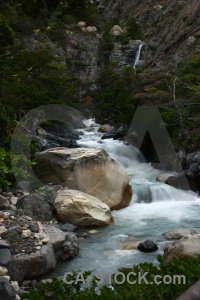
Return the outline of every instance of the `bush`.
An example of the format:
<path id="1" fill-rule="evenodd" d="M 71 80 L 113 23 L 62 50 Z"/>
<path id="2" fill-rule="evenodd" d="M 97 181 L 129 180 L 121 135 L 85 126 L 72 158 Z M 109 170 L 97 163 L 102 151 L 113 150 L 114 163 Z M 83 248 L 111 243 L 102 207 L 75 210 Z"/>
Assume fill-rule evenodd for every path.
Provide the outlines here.
<path id="1" fill-rule="evenodd" d="M 113 281 L 112 286 L 113 288 L 106 286 L 101 287 L 97 293 L 96 287 L 98 286 L 98 279 L 94 277 L 90 277 L 89 286 L 83 290 L 81 287 L 80 282 L 76 284 L 75 281 L 77 275 L 75 271 L 72 276 L 67 276 L 67 281 L 73 281 L 73 284 L 67 284 L 58 279 L 54 278 L 51 283 L 42 284 L 40 283 L 35 290 L 30 290 L 29 293 L 22 296 L 22 299 L 37 300 L 67 300 L 80 299 L 84 300 L 101 299 L 107 300 L 111 299 L 124 300 L 122 299 L 133 300 L 164 300 L 168 299 L 172 300 L 175 299 L 200 278 L 200 257 L 196 258 L 186 258 L 183 260 L 176 258 L 170 263 L 160 256 L 158 256 L 159 266 L 156 266 L 151 263 L 141 263 L 130 268 L 123 268 L 118 271 L 122 272 L 126 277 L 128 273 L 133 272 L 137 275 L 135 277 L 134 273 L 130 278 L 130 282 L 136 280 L 136 283 L 132 284 L 128 283 L 126 279 L 123 284 L 118 284 Z M 178 275 L 184 276 L 180 282 L 176 279 L 176 283 L 166 284 L 162 283 L 156 284 L 154 280 L 156 275 L 158 276 L 160 282 L 166 275 L 172 277 Z M 138 281 L 138 277 L 139 271 L 142 275 L 146 273 L 145 280 Z M 85 272 L 83 276 L 85 280 L 92 272 Z M 123 281 L 118 274 L 117 281 Z"/>

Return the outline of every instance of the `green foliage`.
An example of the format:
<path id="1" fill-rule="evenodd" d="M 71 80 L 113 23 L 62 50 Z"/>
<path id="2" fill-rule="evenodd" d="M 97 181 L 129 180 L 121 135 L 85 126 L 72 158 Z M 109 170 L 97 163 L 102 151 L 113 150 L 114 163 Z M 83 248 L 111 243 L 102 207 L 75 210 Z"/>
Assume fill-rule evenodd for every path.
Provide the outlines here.
<path id="1" fill-rule="evenodd" d="M 98 89 L 94 97 L 97 103 L 98 109 L 101 113 L 101 118 L 103 119 L 109 117 L 115 122 L 123 122 L 129 124 L 132 119 L 135 110 L 134 95 L 138 90 L 139 86 L 137 77 L 134 73 L 133 67 L 126 67 L 121 70 L 116 71 L 116 64 L 110 64 L 101 72 L 100 76 L 97 80 Z"/>
<path id="2" fill-rule="evenodd" d="M 19 177 L 17 178 L 26 179 L 28 178 L 27 167 L 28 167 L 33 164 L 27 159 L 25 155 L 21 154 L 17 155 L 13 155 L 12 160 L 13 158 L 13 163 L 19 167 L 12 167 L 11 164 L 11 160 L 10 153 L 3 148 L 0 148 L 0 186 L 4 187 L 5 186 L 14 185 L 15 181 L 15 178 L 13 172 Z"/>
<path id="3" fill-rule="evenodd" d="M 122 284 L 116 284 L 113 279 L 112 288 L 105 286 L 101 287 L 97 293 L 96 287 L 98 286 L 98 279 L 93 277 L 93 279 L 89 281 L 89 287 L 81 290 L 80 282 L 76 284 L 76 272 L 74 272 L 72 276 L 67 276 L 67 281 L 73 281 L 73 284 L 67 284 L 58 279 L 54 278 L 51 283 L 42 284 L 38 284 L 37 290 L 30 290 L 28 294 L 23 294 L 22 299 L 37 300 L 48 300 L 52 299 L 59 300 L 91 299 L 89 300 L 98 299 L 105 299 L 107 300 L 112 299 L 121 300 L 125 299 L 136 300 L 164 300 L 168 299 L 172 300 L 177 298 L 180 295 L 190 286 L 198 280 L 200 276 L 200 257 L 196 258 L 186 258 L 183 260 L 175 258 L 170 263 L 160 256 L 158 256 L 159 266 L 156 266 L 151 263 L 142 263 L 131 268 L 121 268 L 118 272 L 122 272 L 127 279 L 127 275 L 131 272 L 135 273 L 130 278 L 131 281 L 137 280 L 135 284 L 130 284 L 127 280 Z M 174 276 L 179 275 L 185 276 L 186 281 L 184 283 L 183 276 L 179 283 L 176 277 L 174 284 L 163 284 L 163 278 L 167 275 L 175 278 Z M 148 283 L 148 285 L 145 280 L 138 281 L 138 276 L 139 272 L 146 275 L 145 277 Z M 156 274 L 162 283 L 158 284 L 154 281 Z M 91 272 L 84 272 L 84 278 L 87 279 Z M 120 281 L 120 275 L 117 280 Z"/>
<path id="4" fill-rule="evenodd" d="M 15 36 L 13 31 L 7 22 L 6 19 L 3 14 L 0 14 L 0 43 L 1 47 L 5 47 L 14 43 L 14 40 Z M 0 48 L 0 52 L 1 52 L 1 48 Z"/>

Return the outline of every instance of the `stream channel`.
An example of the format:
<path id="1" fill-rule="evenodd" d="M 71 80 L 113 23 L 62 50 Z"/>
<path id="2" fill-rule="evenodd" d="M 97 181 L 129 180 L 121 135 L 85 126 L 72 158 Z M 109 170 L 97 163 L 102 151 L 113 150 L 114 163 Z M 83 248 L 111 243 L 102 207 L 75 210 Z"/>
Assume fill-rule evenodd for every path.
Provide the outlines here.
<path id="1" fill-rule="evenodd" d="M 116 272 L 120 267 L 131 267 L 135 264 L 143 262 L 148 262 L 157 263 L 157 255 L 162 254 L 164 249 L 169 242 L 164 240 L 162 235 L 164 232 L 180 228 L 190 228 L 195 230 L 200 234 L 200 199 L 193 192 L 179 190 L 162 183 L 156 182 L 156 176 L 167 171 L 154 169 L 150 163 L 146 163 L 144 158 L 140 152 L 135 147 L 124 145 L 122 141 L 110 139 L 101 139 L 103 134 L 98 131 L 98 127 L 94 127 L 92 132 L 82 130 L 83 134 L 78 142 L 79 146 L 93 148 L 104 148 L 111 157 L 120 161 L 125 168 L 129 176 L 133 191 L 133 196 L 129 206 L 126 208 L 112 212 L 114 219 L 114 223 L 107 227 L 97 228 L 97 234 L 92 234 L 87 238 L 80 241 L 80 246 L 79 255 L 75 258 L 58 265 L 53 276 L 63 276 L 66 272 L 91 270 L 91 271 L 102 273 Z M 157 243 L 159 248 L 156 252 L 144 253 L 137 250 L 122 250 L 122 242 L 131 237 L 140 241 L 151 240 Z M 90 126 L 95 120 L 90 119 L 84 122 L 86 126 Z"/>

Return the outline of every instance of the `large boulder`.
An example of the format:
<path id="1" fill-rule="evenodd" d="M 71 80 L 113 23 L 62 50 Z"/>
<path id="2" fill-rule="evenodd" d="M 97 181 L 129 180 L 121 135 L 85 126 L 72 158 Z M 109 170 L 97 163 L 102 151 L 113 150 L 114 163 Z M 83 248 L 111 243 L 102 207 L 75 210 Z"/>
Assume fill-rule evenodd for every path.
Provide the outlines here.
<path id="1" fill-rule="evenodd" d="M 54 202 L 54 206 L 57 212 L 58 218 L 63 222 L 69 222 L 79 227 L 105 226 L 111 224 L 113 220 L 111 212 L 108 206 L 104 203 L 95 197 L 91 196 L 79 191 L 66 189 L 60 191 L 57 196 Z"/>
<path id="2" fill-rule="evenodd" d="M 63 186 L 67 186 L 71 189 L 78 190 L 98 198 L 112 209 L 120 209 L 128 206 L 132 196 L 132 192 L 127 173 L 123 166 L 108 155 L 105 150 L 101 149 L 77 148 L 78 149 L 58 148 L 54 148 L 42 152 L 37 156 L 35 160 L 37 163 L 35 170 L 36 175 L 44 182 L 51 182 L 57 184 L 62 184 Z"/>
<path id="3" fill-rule="evenodd" d="M 188 235 L 183 237 L 179 240 L 174 242 L 166 247 L 164 250 L 164 255 L 163 255 L 166 259 L 170 261 L 172 260 L 174 256 L 181 258 L 190 257 L 196 257 L 200 255 L 200 234 L 197 234 L 193 235 Z"/>
<path id="4" fill-rule="evenodd" d="M 181 228 L 180 229 L 176 229 L 172 231 L 170 231 L 163 233 L 163 236 L 168 240 L 176 240 L 180 239 L 185 236 L 188 235 L 192 235 L 197 234 L 197 232 L 191 229 L 187 229 Z"/>

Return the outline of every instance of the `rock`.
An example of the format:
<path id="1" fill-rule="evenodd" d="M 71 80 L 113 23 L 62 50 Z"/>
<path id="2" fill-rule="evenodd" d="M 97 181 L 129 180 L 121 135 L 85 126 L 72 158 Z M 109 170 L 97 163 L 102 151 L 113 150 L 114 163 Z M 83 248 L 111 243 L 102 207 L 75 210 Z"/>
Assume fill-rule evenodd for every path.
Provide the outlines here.
<path id="1" fill-rule="evenodd" d="M 9 241 L 0 239 L 0 249 L 5 248 L 11 248 L 10 242 Z"/>
<path id="2" fill-rule="evenodd" d="M 36 224 L 31 223 L 30 227 L 29 227 L 32 232 L 37 233 L 39 232 L 39 226 Z"/>
<path id="3" fill-rule="evenodd" d="M 3 226 L 0 226 L 0 237 L 1 237 L 6 234 L 8 230 Z"/>
<path id="4" fill-rule="evenodd" d="M 68 232 L 65 237 L 66 241 L 63 243 L 62 248 L 59 252 L 59 257 L 63 260 L 65 260 L 69 258 L 73 258 L 77 256 L 78 254 L 79 247 L 78 242 L 77 236 L 73 233 Z"/>
<path id="5" fill-rule="evenodd" d="M 186 290 L 186 292 L 185 292 L 175 300 L 199 300 L 200 298 L 200 280 L 198 280 L 198 281 Z"/>
<path id="6" fill-rule="evenodd" d="M 167 179 L 171 176 L 174 176 L 174 174 L 170 173 L 162 173 L 164 174 L 160 174 L 156 179 L 157 182 L 166 183 Z"/>
<path id="7" fill-rule="evenodd" d="M 106 204 L 112 209 L 119 209 L 128 206 L 132 196 L 132 192 L 127 173 L 123 166 L 108 155 L 104 149 L 94 149 L 82 148 L 76 149 L 56 148 L 54 149 L 50 149 L 40 153 L 36 158 L 37 166 L 36 164 L 35 172 L 42 181 L 48 182 L 52 182 L 55 184 L 62 184 L 69 187 L 71 189 L 79 190 L 83 192 L 98 198 Z"/>
<path id="8" fill-rule="evenodd" d="M 18 198 L 19 197 L 13 197 L 15 196 L 11 197 L 10 202 L 14 205 L 16 205 Z"/>
<path id="9" fill-rule="evenodd" d="M 6 278 L 2 277 L 0 277 L 0 295 L 2 300 L 16 300 L 16 293 L 11 284 Z"/>
<path id="10" fill-rule="evenodd" d="M 62 225 L 61 224 L 60 229 L 63 231 L 69 231 L 73 232 L 78 228 L 72 224 L 68 223 L 66 223 Z"/>
<path id="11" fill-rule="evenodd" d="M 6 267 L 0 266 L 0 276 L 3 276 L 7 275 L 8 271 L 8 269 Z"/>
<path id="12" fill-rule="evenodd" d="M 13 288 L 17 293 L 19 290 L 20 289 L 17 281 L 12 281 L 11 284 Z"/>
<path id="13" fill-rule="evenodd" d="M 167 184 L 176 188 L 186 190 L 190 189 L 195 192 L 199 192 L 200 194 L 200 175 L 192 172 L 190 171 L 185 171 L 180 174 L 176 176 L 169 176 L 166 181 L 166 185 Z"/>
<path id="14" fill-rule="evenodd" d="M 143 252 L 152 252 L 158 250 L 158 246 L 152 241 L 150 240 L 146 240 L 146 241 L 139 244 L 137 248 L 139 248 L 137 249 Z"/>
<path id="15" fill-rule="evenodd" d="M 32 215 L 34 217 L 37 219 L 47 221 L 53 218 L 51 206 L 47 203 L 45 197 L 41 195 L 35 194 L 31 194 L 20 198 L 17 202 L 17 208 L 20 208 L 28 210 Z"/>
<path id="16" fill-rule="evenodd" d="M 8 248 L 1 248 L 0 251 L 0 265 L 3 266 L 7 266 L 7 265 L 10 261 L 12 256 L 11 254 L 11 250 Z"/>
<path id="17" fill-rule="evenodd" d="M 0 211 L 0 218 L 3 218 L 4 216 L 4 212 L 2 211 Z"/>
<path id="18" fill-rule="evenodd" d="M 96 230 L 90 230 L 89 233 L 91 234 L 95 234 L 99 232 Z"/>
<path id="19" fill-rule="evenodd" d="M 200 255 L 200 234 L 197 234 L 193 235 L 188 235 L 183 237 L 179 240 L 174 242 L 166 247 L 164 250 L 164 255 L 163 255 L 167 260 L 171 261 L 174 256 L 175 256 L 182 259 L 182 258 L 189 257 L 198 257 L 196 256 Z"/>
<path id="20" fill-rule="evenodd" d="M 0 209 L 4 209 L 3 210 L 8 208 L 9 206 L 9 202 L 7 198 L 1 195 L 0 196 Z"/>
<path id="21" fill-rule="evenodd" d="M 102 125 L 99 127 L 98 132 L 105 133 L 111 132 L 113 129 L 113 127 L 108 124 L 103 124 L 105 125 Z"/>
<path id="22" fill-rule="evenodd" d="M 86 22 L 80 21 L 78 23 L 79 28 L 80 27 L 85 27 L 86 26 Z"/>
<path id="23" fill-rule="evenodd" d="M 86 27 L 84 31 L 91 33 L 93 32 L 97 32 L 97 28 L 94 26 L 90 26 Z"/>
<path id="24" fill-rule="evenodd" d="M 31 236 L 31 230 L 27 229 L 28 230 L 23 230 L 22 232 L 22 236 L 21 234 L 22 238 L 27 238 Z"/>
<path id="25" fill-rule="evenodd" d="M 54 252 L 52 245 L 49 244 L 47 245 L 42 246 L 41 250 L 38 250 L 34 253 L 29 254 L 29 255 L 21 253 L 13 256 L 8 266 L 7 265 L 8 270 L 8 274 L 10 275 L 12 281 L 17 281 L 20 283 L 24 280 L 35 278 L 45 274 L 50 271 L 55 269 L 56 264 L 56 260 Z"/>
<path id="26" fill-rule="evenodd" d="M 111 224 L 113 220 L 109 207 L 104 203 L 95 197 L 91 196 L 79 191 L 66 189 L 68 190 L 63 190 L 59 192 L 56 199 L 55 198 L 54 206 L 56 210 L 59 219 L 64 222 L 68 221 L 75 225 L 79 227 L 105 226 Z"/>
<path id="27" fill-rule="evenodd" d="M 107 133 L 105 133 L 101 138 L 101 139 L 105 139 L 114 138 L 115 133 L 109 132 Z"/>
<path id="28" fill-rule="evenodd" d="M 180 239 L 185 236 L 188 235 L 192 235 L 197 234 L 197 232 L 191 229 L 186 229 L 180 228 L 182 229 L 177 229 L 173 231 L 170 231 L 163 233 L 164 237 L 168 240 L 175 240 Z"/>
<path id="29" fill-rule="evenodd" d="M 122 244 L 120 248 L 122 250 L 138 250 L 138 247 L 141 242 L 142 241 L 138 241 L 136 238 L 131 237 L 126 239 L 122 242 Z"/>
<path id="30" fill-rule="evenodd" d="M 66 233 L 59 229 L 51 225 L 47 225 L 43 224 L 41 225 L 45 233 L 48 235 L 50 244 L 52 245 L 54 250 L 56 251 L 61 248 L 63 244 L 65 241 Z"/>
<path id="31" fill-rule="evenodd" d="M 118 25 L 114 25 L 113 27 L 109 32 L 111 35 L 118 36 L 124 33 L 124 30 Z"/>

